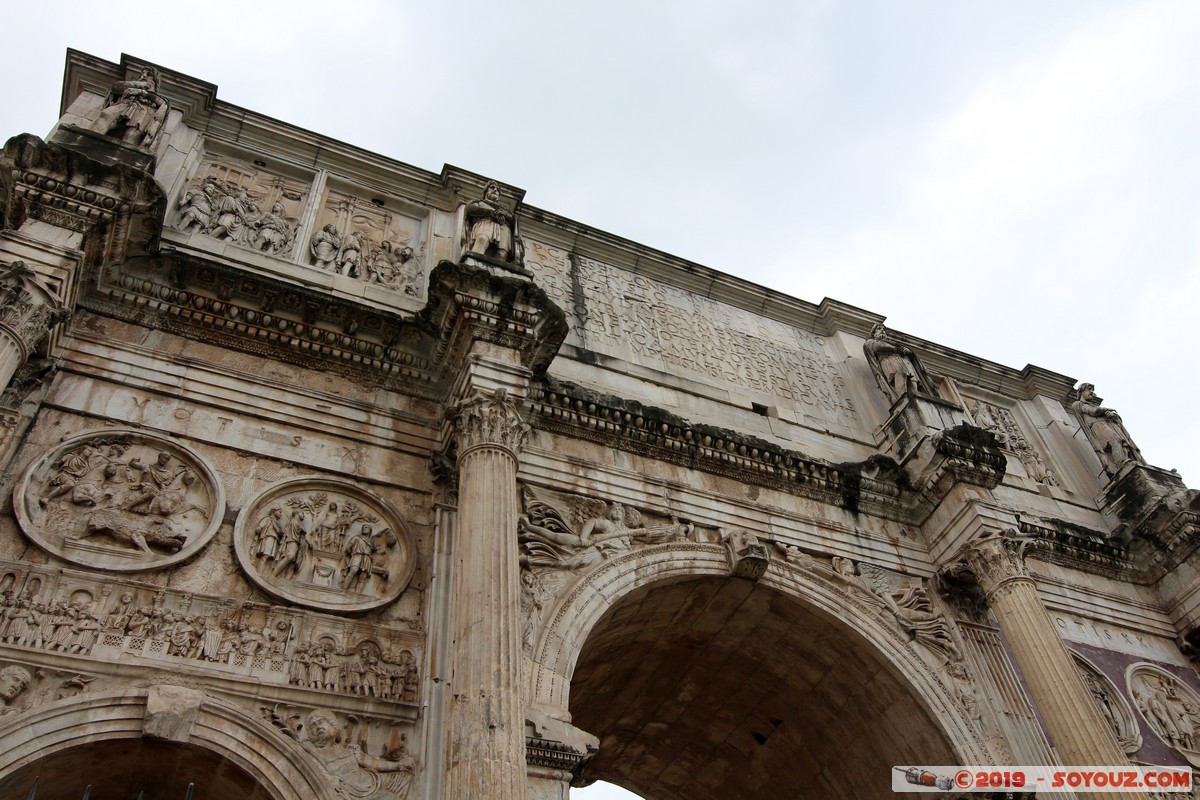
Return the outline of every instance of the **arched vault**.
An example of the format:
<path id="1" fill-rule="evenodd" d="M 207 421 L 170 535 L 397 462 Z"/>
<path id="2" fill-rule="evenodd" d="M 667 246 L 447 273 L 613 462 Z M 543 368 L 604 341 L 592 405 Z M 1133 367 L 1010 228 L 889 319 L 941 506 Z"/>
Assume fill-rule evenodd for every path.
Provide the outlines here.
<path id="1" fill-rule="evenodd" d="M 891 797 L 890 773 L 894 765 L 992 763 L 993 756 L 957 701 L 935 657 L 907 639 L 884 615 L 817 571 L 776 560 L 758 582 L 730 577 L 724 548 L 716 545 L 679 543 L 641 549 L 612 560 L 584 576 L 561 597 L 535 647 L 530 692 L 535 709 L 566 719 L 601 739 L 600 751 L 585 769 L 585 778 L 610 780 L 653 798 Z"/>

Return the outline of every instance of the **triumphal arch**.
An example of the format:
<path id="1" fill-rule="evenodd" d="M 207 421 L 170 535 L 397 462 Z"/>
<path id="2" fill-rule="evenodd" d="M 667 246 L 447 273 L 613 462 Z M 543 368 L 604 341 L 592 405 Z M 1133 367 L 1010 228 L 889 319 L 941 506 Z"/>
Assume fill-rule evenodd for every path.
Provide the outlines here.
<path id="1" fill-rule="evenodd" d="M 0 524 L 0 796 L 80 797 L 184 797 L 272 800 L 560 799 L 588 781 L 607 779 L 652 798 L 888 798 L 895 765 L 1200 764 L 1200 683 L 1191 658 L 1200 642 L 1200 503 L 1177 475 L 1144 462 L 1123 420 L 1089 386 L 1041 368 L 1010 369 L 885 327 L 882 316 L 840 303 L 798 301 L 524 204 L 522 190 L 449 165 L 436 175 L 224 103 L 212 84 L 125 56 L 119 64 L 70 51 L 60 120 L 45 138 L 19 132 L 0 155 L 0 453 L 5 498 Z"/>

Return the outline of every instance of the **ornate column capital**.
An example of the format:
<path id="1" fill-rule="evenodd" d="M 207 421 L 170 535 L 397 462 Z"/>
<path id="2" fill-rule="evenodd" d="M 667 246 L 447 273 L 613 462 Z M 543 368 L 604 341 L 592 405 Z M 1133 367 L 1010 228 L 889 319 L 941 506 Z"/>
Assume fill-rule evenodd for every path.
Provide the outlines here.
<path id="1" fill-rule="evenodd" d="M 478 393 L 447 410 L 447 416 L 454 426 L 454 434 L 459 460 L 469 451 L 477 447 L 490 446 L 505 449 L 516 459 L 526 441 L 531 427 L 522 419 L 516 403 L 503 388 L 489 393 Z"/>
<path id="2" fill-rule="evenodd" d="M 1019 535 L 1015 529 L 1010 528 L 1001 532 L 990 532 L 975 539 L 965 545 L 959 555 L 959 560 L 963 567 L 972 573 L 988 601 L 1003 587 L 1015 581 L 1032 581 L 1025 559 L 1026 551 L 1037 543 L 1032 538 Z"/>
<path id="3" fill-rule="evenodd" d="M 22 261 L 15 261 L 6 265 L 0 265 L 0 328 L 8 332 L 23 351 L 20 360 L 24 362 L 54 326 L 67 319 L 70 313 L 52 291 L 43 285 L 35 272 Z"/>

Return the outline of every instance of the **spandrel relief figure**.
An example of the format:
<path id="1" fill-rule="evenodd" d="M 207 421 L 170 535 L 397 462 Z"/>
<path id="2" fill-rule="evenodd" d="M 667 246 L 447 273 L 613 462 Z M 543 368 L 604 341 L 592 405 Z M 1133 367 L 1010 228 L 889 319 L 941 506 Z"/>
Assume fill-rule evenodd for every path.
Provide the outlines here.
<path id="1" fill-rule="evenodd" d="M 143 569 L 176 557 L 185 557 L 206 542 L 220 523 L 216 505 L 224 496 L 211 470 L 187 449 L 166 440 L 139 433 L 124 434 L 100 432 L 83 436 L 62 445 L 27 471 L 21 492 L 24 501 L 18 504 L 18 520 L 35 541 L 58 555 L 80 563 L 114 569 Z"/>
<path id="2" fill-rule="evenodd" d="M 1144 463 L 1140 452 L 1129 436 L 1118 413 L 1101 405 L 1093 384 L 1083 382 L 1078 389 L 1078 399 L 1071 404 L 1071 408 L 1078 416 L 1085 434 L 1095 450 L 1107 474 L 1112 477 L 1128 462 Z"/>
<path id="3" fill-rule="evenodd" d="M 962 654 L 945 616 L 934 607 L 924 587 L 919 583 L 898 586 L 894 584 L 892 575 L 886 570 L 878 566 L 861 561 L 856 567 L 863 586 L 876 597 L 885 609 L 893 615 L 900 628 L 913 640 L 940 654 L 948 661 L 957 662 L 962 660 Z M 841 559 L 843 570 L 854 570 L 854 564 L 847 559 Z"/>
<path id="4" fill-rule="evenodd" d="M 299 715 L 286 715 L 277 708 L 268 714 L 272 722 L 286 735 L 296 740 L 326 774 L 335 790 L 340 796 L 349 800 L 402 800 L 408 796 L 413 780 L 414 764 L 404 745 L 404 740 L 397 737 L 396 746 L 378 755 L 371 755 L 364 750 L 362 741 L 347 742 L 348 737 L 342 725 L 331 711 L 316 710 L 306 714 L 301 724 Z"/>
<path id="5" fill-rule="evenodd" d="M 1100 673 L 1096 667 L 1085 662 L 1080 656 L 1073 654 L 1079 676 L 1091 695 L 1101 715 L 1112 730 L 1124 752 L 1132 755 L 1141 747 L 1142 739 L 1138 732 L 1137 725 L 1130 710 L 1118 691 Z"/>
<path id="6" fill-rule="evenodd" d="M 28 668 L 18 665 L 9 665 L 0 670 L 0 707 L 7 709 L 12 706 L 19 697 L 33 681 L 33 675 Z"/>
<path id="7" fill-rule="evenodd" d="M 166 98 L 158 93 L 160 78 L 156 69 L 143 69 L 137 80 L 116 82 L 111 88 L 103 108 L 92 127 L 96 132 L 119 139 L 126 144 L 145 149 L 152 147 L 160 132 L 169 110 L 169 104 Z"/>
<path id="8" fill-rule="evenodd" d="M 878 322 L 872 330 L 871 337 L 864 344 L 864 354 L 874 373 L 879 386 L 893 402 L 912 392 L 936 396 L 933 384 L 916 355 L 910 348 L 891 339 L 884 325 Z"/>
<path id="9" fill-rule="evenodd" d="M 412 542 L 400 519 L 374 497 L 340 485 L 300 480 L 298 489 L 273 491 L 254 503 L 239 520 L 234 539 L 239 560 L 250 576 L 268 591 L 289 600 L 330 610 L 371 608 L 402 591 L 414 567 Z"/>
<path id="10" fill-rule="evenodd" d="M 541 613 L 546 604 L 553 595 L 553 590 L 542 576 L 531 569 L 521 569 L 521 605 L 523 621 L 522 626 L 522 645 L 524 650 L 532 651 L 535 644 L 541 620 Z"/>
<path id="11" fill-rule="evenodd" d="M 979 726 L 983 727 L 983 714 L 979 703 L 977 689 L 973 678 L 964 664 L 957 661 L 951 661 L 946 664 L 946 673 L 953 680 L 959 702 L 970 719 Z"/>
<path id="12" fill-rule="evenodd" d="M 649 544 L 685 539 L 692 528 L 675 520 L 665 525 L 642 526 L 640 513 L 617 502 L 606 506 L 602 501 L 586 500 L 574 504 L 572 513 L 537 498 L 530 490 L 525 495 L 525 512 L 519 519 L 518 536 L 522 548 L 521 561 L 525 566 L 575 570 L 590 568 L 632 547 L 636 543 Z"/>

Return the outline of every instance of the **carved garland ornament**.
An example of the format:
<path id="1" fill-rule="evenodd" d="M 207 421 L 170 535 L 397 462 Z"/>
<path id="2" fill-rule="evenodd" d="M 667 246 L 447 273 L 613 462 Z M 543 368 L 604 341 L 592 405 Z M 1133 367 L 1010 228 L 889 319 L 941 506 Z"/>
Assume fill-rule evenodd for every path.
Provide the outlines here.
<path id="1" fill-rule="evenodd" d="M 75 564 L 114 571 L 135 571 L 171 566 L 196 554 L 216 533 L 224 512 L 224 491 L 213 470 L 191 449 L 175 441 L 136 430 L 106 429 L 68 438 L 28 468 L 14 490 L 14 505 L 18 522 L 27 536 L 46 551 Z"/>
<path id="2" fill-rule="evenodd" d="M 415 541 L 396 511 L 379 498 L 352 485 L 320 479 L 295 479 L 274 485 L 247 506 L 239 516 L 234 533 L 235 549 L 242 568 L 263 590 L 279 598 L 308 607 L 337 612 L 357 612 L 379 607 L 395 600 L 407 586 L 415 567 Z"/>

